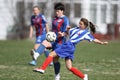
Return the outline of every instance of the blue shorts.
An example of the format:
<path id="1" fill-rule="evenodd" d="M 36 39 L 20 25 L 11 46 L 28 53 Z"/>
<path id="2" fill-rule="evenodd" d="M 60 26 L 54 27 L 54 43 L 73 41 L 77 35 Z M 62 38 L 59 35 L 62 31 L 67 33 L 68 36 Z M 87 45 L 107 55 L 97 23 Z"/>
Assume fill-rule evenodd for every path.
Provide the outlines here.
<path id="1" fill-rule="evenodd" d="M 73 60 L 74 58 L 75 45 L 74 44 L 70 42 L 67 42 L 61 45 L 61 46 L 56 49 L 55 50 L 56 53 L 59 57 L 64 58 L 68 58 Z"/>
<path id="2" fill-rule="evenodd" d="M 42 34 L 44 35 L 37 36 L 36 39 L 35 44 L 39 44 L 43 42 L 46 38 L 46 34 Z"/>

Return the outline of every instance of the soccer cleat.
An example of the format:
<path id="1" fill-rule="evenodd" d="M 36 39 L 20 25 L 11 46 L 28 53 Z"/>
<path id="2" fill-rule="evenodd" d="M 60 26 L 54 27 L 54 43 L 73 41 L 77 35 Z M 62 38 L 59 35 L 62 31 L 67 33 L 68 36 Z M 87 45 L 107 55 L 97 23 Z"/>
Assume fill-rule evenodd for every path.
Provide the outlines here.
<path id="1" fill-rule="evenodd" d="M 44 74 L 45 70 L 37 68 L 36 68 L 32 71 L 39 72 L 42 74 Z"/>
<path id="2" fill-rule="evenodd" d="M 88 80 L 88 75 L 87 74 L 83 75 L 86 76 L 82 79 L 84 80 Z"/>
<path id="3" fill-rule="evenodd" d="M 35 60 L 31 60 L 33 61 L 29 62 L 30 65 L 36 66 L 36 61 Z"/>
<path id="4" fill-rule="evenodd" d="M 60 74 L 56 74 L 58 75 L 55 75 L 55 80 L 60 80 Z"/>

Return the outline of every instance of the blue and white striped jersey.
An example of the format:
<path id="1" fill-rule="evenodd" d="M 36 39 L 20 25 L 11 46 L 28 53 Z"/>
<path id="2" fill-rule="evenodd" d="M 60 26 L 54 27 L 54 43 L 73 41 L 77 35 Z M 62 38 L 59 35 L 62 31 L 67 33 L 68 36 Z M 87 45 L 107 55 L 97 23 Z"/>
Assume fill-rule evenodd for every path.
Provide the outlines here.
<path id="1" fill-rule="evenodd" d="M 78 27 L 74 27 L 76 28 L 71 28 L 69 31 L 70 36 L 69 37 L 69 41 L 75 44 L 77 44 L 77 43 L 82 41 L 83 40 L 93 41 L 95 39 L 90 33 L 87 29 L 82 30 Z"/>

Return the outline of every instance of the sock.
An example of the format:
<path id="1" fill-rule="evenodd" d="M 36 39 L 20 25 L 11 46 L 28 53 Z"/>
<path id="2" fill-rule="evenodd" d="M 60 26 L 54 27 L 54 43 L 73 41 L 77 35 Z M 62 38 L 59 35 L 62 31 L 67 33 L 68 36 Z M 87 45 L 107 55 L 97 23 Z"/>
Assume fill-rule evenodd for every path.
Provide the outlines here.
<path id="1" fill-rule="evenodd" d="M 46 57 L 50 56 L 49 55 L 49 51 L 47 50 L 44 51 Z"/>
<path id="2" fill-rule="evenodd" d="M 41 44 L 38 48 L 39 49 L 34 50 L 40 54 L 42 54 L 44 52 L 45 48 L 45 46 Z"/>
<path id="3" fill-rule="evenodd" d="M 44 52 L 46 57 L 46 59 L 49 55 L 49 50 L 46 49 Z M 53 61 L 52 63 L 51 61 L 50 66 L 53 65 Z"/>
<path id="4" fill-rule="evenodd" d="M 41 69 L 45 70 L 51 62 L 52 62 L 53 58 L 52 56 L 48 56 L 40 68 Z"/>
<path id="5" fill-rule="evenodd" d="M 84 74 L 77 69 L 73 67 L 69 70 L 72 72 L 72 73 L 79 77 L 83 79 L 84 78 Z"/>
<path id="6" fill-rule="evenodd" d="M 37 59 L 40 54 L 37 52 L 36 51 L 33 55 L 34 59 L 37 60 Z"/>
<path id="7" fill-rule="evenodd" d="M 56 63 L 54 63 L 54 70 L 56 75 L 60 73 L 60 63 L 58 62 Z"/>

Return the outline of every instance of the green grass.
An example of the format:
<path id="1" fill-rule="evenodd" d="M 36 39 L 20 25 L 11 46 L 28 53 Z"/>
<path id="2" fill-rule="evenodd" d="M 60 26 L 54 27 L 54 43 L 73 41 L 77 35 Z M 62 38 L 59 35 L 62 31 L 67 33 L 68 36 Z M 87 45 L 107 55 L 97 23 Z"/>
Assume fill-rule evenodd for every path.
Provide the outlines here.
<path id="1" fill-rule="evenodd" d="M 120 42 L 118 41 L 109 41 L 111 42 L 107 45 L 101 45 L 92 43 L 84 42 L 81 43 L 76 46 L 75 58 L 73 62 L 73 66 L 76 67 L 83 72 L 88 74 L 89 76 L 89 80 L 120 80 Z M 42 63 L 44 61 L 45 57 L 44 55 L 41 55 L 41 57 L 39 57 L 37 66 L 32 66 L 28 65 L 28 63 L 31 59 L 31 57 L 29 53 L 31 48 L 33 48 L 34 42 L 26 40 L 21 41 L 17 41 L 11 40 L 13 41 L 0 41 L 0 80 L 54 80 L 54 73 L 53 66 L 48 67 L 45 73 L 46 74 L 41 74 L 33 72 L 32 70 L 37 67 L 39 67 Z M 65 66 L 64 59 L 60 59 L 61 65 L 61 80 L 83 80 L 81 79 L 80 79 L 67 70 Z"/>

